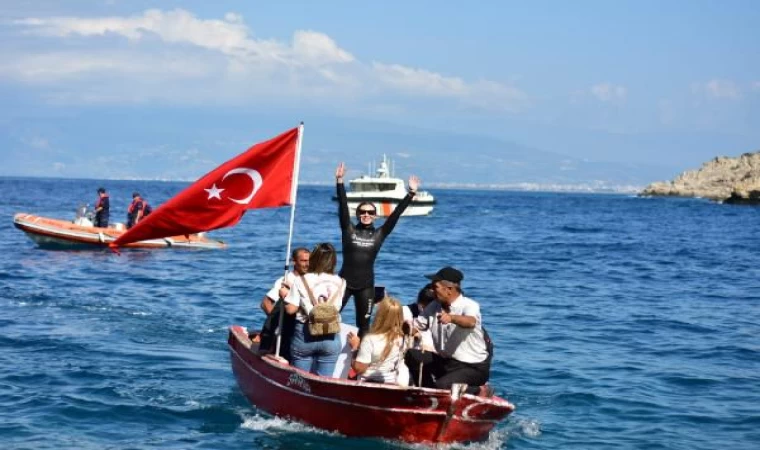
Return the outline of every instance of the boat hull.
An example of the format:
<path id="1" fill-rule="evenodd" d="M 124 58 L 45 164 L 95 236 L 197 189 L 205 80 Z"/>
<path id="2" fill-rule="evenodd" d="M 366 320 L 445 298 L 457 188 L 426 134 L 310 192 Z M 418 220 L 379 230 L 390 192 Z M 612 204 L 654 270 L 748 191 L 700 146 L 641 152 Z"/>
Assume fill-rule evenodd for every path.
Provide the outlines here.
<path id="1" fill-rule="evenodd" d="M 44 248 L 69 249 L 101 248 L 106 247 L 126 231 L 113 228 L 103 228 L 78 225 L 71 222 L 23 213 L 19 213 L 14 216 L 14 226 L 23 231 L 39 246 Z M 211 249 L 225 248 L 227 246 L 223 242 L 210 239 L 203 235 L 191 235 L 141 241 L 125 245 L 126 248 L 165 248 L 169 247 L 184 248 Z"/>
<path id="2" fill-rule="evenodd" d="M 449 391 L 435 389 L 415 388 L 321 377 L 296 369 L 269 356 L 259 356 L 242 326 L 231 326 L 228 339 L 233 372 L 243 393 L 254 406 L 268 413 L 306 423 L 318 428 L 339 433 L 347 436 L 395 439 L 408 442 L 455 442 L 484 440 L 495 425 L 514 410 L 514 405 L 499 397 L 485 398 L 467 395 L 454 399 Z"/>

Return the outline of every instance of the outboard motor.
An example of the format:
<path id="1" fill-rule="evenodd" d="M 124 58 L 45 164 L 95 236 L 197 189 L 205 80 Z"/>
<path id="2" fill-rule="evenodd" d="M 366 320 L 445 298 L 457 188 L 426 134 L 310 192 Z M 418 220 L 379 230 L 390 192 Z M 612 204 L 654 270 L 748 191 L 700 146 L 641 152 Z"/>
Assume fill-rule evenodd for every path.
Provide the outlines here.
<path id="1" fill-rule="evenodd" d="M 80 205 L 77 209 L 75 218 L 73 222 L 75 224 L 81 226 L 93 227 L 94 225 L 93 221 L 94 213 L 88 210 L 88 204 Z"/>

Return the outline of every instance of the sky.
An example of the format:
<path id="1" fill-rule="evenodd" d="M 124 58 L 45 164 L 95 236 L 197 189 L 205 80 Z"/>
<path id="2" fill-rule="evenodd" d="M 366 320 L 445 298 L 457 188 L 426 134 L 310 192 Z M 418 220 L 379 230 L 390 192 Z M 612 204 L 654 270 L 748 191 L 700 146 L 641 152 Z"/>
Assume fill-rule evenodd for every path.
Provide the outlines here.
<path id="1" fill-rule="evenodd" d="M 43 0 L 28 2 L 0 1 L 0 157 L 0 176 L 47 176 L 81 178 L 195 179 L 254 144 L 305 121 L 302 176 L 305 181 L 331 181 L 337 161 L 346 161 L 350 175 L 366 171 L 367 163 L 387 152 L 400 172 L 414 171 L 424 180 L 441 183 L 645 183 L 674 176 L 718 156 L 735 156 L 760 149 L 760 6 L 756 1 L 496 1 L 462 2 L 244 1 Z"/>

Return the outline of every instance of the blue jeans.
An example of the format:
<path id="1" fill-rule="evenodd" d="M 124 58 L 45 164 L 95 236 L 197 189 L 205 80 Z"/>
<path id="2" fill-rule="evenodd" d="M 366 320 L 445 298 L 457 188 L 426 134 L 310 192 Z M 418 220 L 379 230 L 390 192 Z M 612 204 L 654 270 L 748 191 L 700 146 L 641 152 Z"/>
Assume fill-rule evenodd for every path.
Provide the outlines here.
<path id="1" fill-rule="evenodd" d="M 292 365 L 297 368 L 314 373 L 321 376 L 332 377 L 341 348 L 338 334 L 323 336 L 311 336 L 308 329 L 308 325 L 297 322 L 295 328 L 291 344 L 291 351 Z"/>

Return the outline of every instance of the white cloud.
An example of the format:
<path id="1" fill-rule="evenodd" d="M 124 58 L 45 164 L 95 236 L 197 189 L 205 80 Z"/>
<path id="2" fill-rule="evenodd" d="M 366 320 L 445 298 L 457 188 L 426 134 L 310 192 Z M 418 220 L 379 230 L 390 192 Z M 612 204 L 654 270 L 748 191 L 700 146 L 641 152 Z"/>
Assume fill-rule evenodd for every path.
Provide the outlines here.
<path id="1" fill-rule="evenodd" d="M 326 63 L 346 63 L 355 61 L 353 55 L 342 49 L 337 45 L 333 39 L 321 33 L 310 31 L 298 31 L 294 34 L 293 43 L 293 47 L 294 53 L 304 61 L 319 65 Z"/>
<path id="2" fill-rule="evenodd" d="M 737 100 L 741 98 L 741 91 L 734 81 L 714 79 L 703 83 L 692 83 L 691 89 L 693 93 L 715 99 L 720 99 Z"/>
<path id="3" fill-rule="evenodd" d="M 73 17 L 30 17 L 13 22 L 25 36 L 40 39 L 53 46 L 40 51 L 0 50 L 0 78 L 26 83 L 45 84 L 60 88 L 45 94 L 59 102 L 133 102 L 157 100 L 182 103 L 214 100 L 241 103 L 270 96 L 287 97 L 299 102 L 326 98 L 351 101 L 370 99 L 387 103 L 389 99 L 436 98 L 462 105 L 492 110 L 517 111 L 528 104 L 527 95 L 514 86 L 487 80 L 467 81 L 461 78 L 395 64 L 362 62 L 324 33 L 310 30 L 295 30 L 290 41 L 255 37 L 239 14 L 228 13 L 221 19 L 202 19 L 183 9 L 167 11 L 152 9 L 134 16 L 89 18 Z M 364 104 L 357 106 L 369 110 L 379 105 Z"/>
<path id="4" fill-rule="evenodd" d="M 154 55 L 131 52 L 121 53 L 116 55 L 106 51 L 97 51 L 86 54 L 65 51 L 63 52 L 52 52 L 24 55 L 9 61 L 0 62 L 0 67 L 4 71 L 28 82 L 41 83 L 75 79 L 94 74 L 115 73 L 128 76 L 145 75 L 169 79 L 174 79 L 178 76 L 189 78 L 196 78 L 205 76 L 212 72 L 209 66 L 200 61 L 189 58 L 166 57 L 165 55 Z"/>
<path id="5" fill-rule="evenodd" d="M 760 81 L 756 81 L 752 83 L 751 87 L 754 92 L 760 92 Z"/>
<path id="6" fill-rule="evenodd" d="M 168 44 L 187 44 L 251 62 L 265 62 L 300 65 L 309 63 L 320 65 L 337 62 L 349 62 L 354 59 L 351 54 L 339 48 L 332 39 L 323 34 L 309 31 L 297 31 L 294 36 L 292 46 L 272 40 L 256 39 L 252 37 L 241 16 L 233 13 L 227 13 L 224 20 L 203 20 L 197 18 L 187 11 L 179 9 L 166 12 L 152 8 L 139 16 L 95 18 L 58 17 L 46 18 L 30 18 L 14 21 L 18 25 L 26 27 L 28 33 L 65 38 L 74 36 L 93 37 L 112 35 L 124 37 L 131 41 L 142 41 L 155 37 Z"/>
<path id="7" fill-rule="evenodd" d="M 378 78 L 383 82 L 403 90 L 430 95 L 441 96 L 458 96 L 464 94 L 468 88 L 462 79 L 454 77 L 446 77 L 442 75 L 422 69 L 415 69 L 396 64 L 385 64 L 374 62 L 373 69 Z"/>
<path id="8" fill-rule="evenodd" d="M 373 61 L 372 66 L 374 74 L 381 83 L 394 88 L 411 94 L 438 97 L 458 98 L 468 104 L 484 108 L 509 111 L 516 111 L 527 105 L 528 98 L 526 94 L 514 87 L 490 81 L 480 81 L 469 83 L 458 77 L 449 77 L 433 72 L 422 69 L 417 69 L 395 64 L 384 64 Z"/>
<path id="9" fill-rule="evenodd" d="M 621 102 L 626 100 L 627 96 L 627 89 L 623 86 L 619 86 L 608 83 L 603 83 L 592 86 L 590 89 L 591 94 L 600 101 L 605 102 Z"/>

